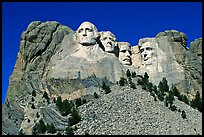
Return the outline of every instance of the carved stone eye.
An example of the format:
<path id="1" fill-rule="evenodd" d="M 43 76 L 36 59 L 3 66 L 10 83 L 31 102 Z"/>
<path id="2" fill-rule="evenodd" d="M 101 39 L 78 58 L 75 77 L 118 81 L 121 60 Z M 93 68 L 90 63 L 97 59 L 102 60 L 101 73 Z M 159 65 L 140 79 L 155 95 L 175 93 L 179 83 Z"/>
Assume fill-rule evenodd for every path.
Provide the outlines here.
<path id="1" fill-rule="evenodd" d="M 144 50 L 145 49 L 140 49 L 141 54 Z"/>
<path id="2" fill-rule="evenodd" d="M 83 29 L 79 29 L 81 30 L 78 30 L 78 33 L 81 33 Z"/>
<path id="3" fill-rule="evenodd" d="M 151 47 L 147 47 L 146 50 L 152 50 L 152 48 Z"/>

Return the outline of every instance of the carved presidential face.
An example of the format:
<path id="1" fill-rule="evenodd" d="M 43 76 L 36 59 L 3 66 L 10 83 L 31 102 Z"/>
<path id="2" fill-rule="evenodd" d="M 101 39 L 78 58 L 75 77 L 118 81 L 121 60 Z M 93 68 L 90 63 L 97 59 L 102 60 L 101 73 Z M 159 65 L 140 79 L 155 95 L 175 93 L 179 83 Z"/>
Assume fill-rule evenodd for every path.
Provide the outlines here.
<path id="1" fill-rule="evenodd" d="M 155 48 L 151 45 L 154 43 L 149 42 L 145 42 L 145 43 L 141 45 L 140 50 L 140 51 L 143 61 L 147 63 L 150 62 L 153 57 L 154 57 L 155 53 Z"/>
<path id="2" fill-rule="evenodd" d="M 119 59 L 122 64 L 127 65 L 131 65 L 132 64 L 131 57 L 131 47 L 129 43 L 125 42 L 120 42 L 118 43 L 119 49 Z"/>
<path id="3" fill-rule="evenodd" d="M 100 32 L 100 37 L 101 43 L 102 43 L 104 47 L 106 52 L 114 52 L 114 47 L 117 46 L 116 38 L 114 34 L 109 31 L 105 31 L 107 32 Z"/>
<path id="4" fill-rule="evenodd" d="M 76 39 L 78 42 L 80 44 L 84 46 L 88 46 L 97 44 L 96 43 L 96 40 L 98 36 L 99 36 L 98 31 L 94 25 L 92 23 L 88 22 L 83 22 L 79 27 L 76 32 Z"/>

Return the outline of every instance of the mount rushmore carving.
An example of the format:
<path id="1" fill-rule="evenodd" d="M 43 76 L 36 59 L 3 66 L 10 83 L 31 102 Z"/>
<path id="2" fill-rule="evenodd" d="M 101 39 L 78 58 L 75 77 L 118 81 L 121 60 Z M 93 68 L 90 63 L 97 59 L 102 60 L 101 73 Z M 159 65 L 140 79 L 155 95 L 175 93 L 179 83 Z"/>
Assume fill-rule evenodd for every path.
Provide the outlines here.
<path id="1" fill-rule="evenodd" d="M 54 21 L 43 22 L 37 21 L 30 23 L 26 31 L 23 32 L 21 36 L 20 47 L 13 73 L 10 78 L 6 101 L 3 110 L 3 123 L 2 133 L 7 134 L 18 134 L 20 127 L 26 129 L 28 134 L 32 132 L 31 128 L 37 119 L 32 119 L 30 125 L 25 117 L 30 117 L 38 112 L 43 114 L 49 112 L 44 107 L 43 99 L 39 98 L 36 107 L 42 107 L 40 111 L 36 109 L 31 109 L 29 100 L 31 100 L 33 91 L 39 96 L 45 92 L 52 98 L 60 95 L 64 99 L 71 99 L 86 95 L 95 92 L 99 92 L 100 88 L 94 89 L 103 79 L 112 84 L 117 83 L 122 77 L 126 77 L 126 73 L 128 69 L 132 72 L 136 72 L 137 75 L 143 75 L 146 71 L 149 76 L 149 80 L 156 85 L 165 77 L 169 86 L 175 85 L 179 91 L 184 94 L 190 99 L 194 98 L 197 91 L 202 95 L 202 39 L 196 39 L 191 45 L 189 49 L 187 47 L 187 36 L 182 32 L 174 30 L 169 30 L 158 33 L 155 37 L 147 38 L 141 38 L 137 45 L 131 45 L 126 41 L 121 42 L 117 41 L 117 36 L 110 31 L 104 31 L 98 32 L 97 27 L 93 24 L 89 22 L 83 22 L 75 32 L 66 26 Z M 64 125 L 68 124 L 59 116 L 53 112 L 53 116 L 56 116 L 59 120 L 54 119 L 57 124 L 60 128 Z M 11 108 L 15 108 L 15 112 L 10 119 L 6 118 L 11 114 L 7 113 L 14 110 Z M 46 115 L 48 123 L 50 117 Z M 13 127 L 12 130 L 8 127 Z M 24 101 L 23 105 L 20 104 Z"/>

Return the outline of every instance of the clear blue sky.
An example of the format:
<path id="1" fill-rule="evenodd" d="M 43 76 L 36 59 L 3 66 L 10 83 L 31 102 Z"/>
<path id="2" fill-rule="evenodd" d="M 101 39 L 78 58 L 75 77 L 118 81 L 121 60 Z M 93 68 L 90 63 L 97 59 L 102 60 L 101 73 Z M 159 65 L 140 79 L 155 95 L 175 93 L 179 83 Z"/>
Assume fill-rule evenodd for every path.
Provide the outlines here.
<path id="1" fill-rule="evenodd" d="M 118 41 L 127 41 L 133 46 L 137 44 L 140 38 L 149 37 L 155 37 L 157 33 L 167 30 L 174 29 L 186 33 L 188 37 L 188 47 L 194 39 L 202 37 L 202 2 L 3 2 L 2 5 L 2 103 L 4 102 L 9 82 L 9 78 L 13 71 L 20 45 L 20 41 L 21 33 L 26 30 L 27 26 L 33 21 L 56 21 L 71 28 L 71 29 L 76 30 L 81 23 L 85 21 L 89 21 L 96 25 L 99 31 L 104 31 L 109 30 L 115 34 Z"/>

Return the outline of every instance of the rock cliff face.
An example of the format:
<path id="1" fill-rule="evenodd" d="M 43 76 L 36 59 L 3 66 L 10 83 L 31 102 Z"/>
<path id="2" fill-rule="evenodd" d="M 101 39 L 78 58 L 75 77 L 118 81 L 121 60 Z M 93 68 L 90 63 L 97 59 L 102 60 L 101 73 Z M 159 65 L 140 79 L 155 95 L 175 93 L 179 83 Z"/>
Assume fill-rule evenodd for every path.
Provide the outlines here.
<path id="1" fill-rule="evenodd" d="M 186 104 L 178 103 L 187 108 L 188 120 L 182 120 L 180 117 L 177 123 L 178 127 L 173 127 L 174 122 L 169 119 L 164 119 L 166 125 L 164 130 L 160 118 L 169 115 L 169 110 L 159 104 L 152 101 L 139 85 L 137 89 L 131 89 L 127 87 L 122 88 L 116 84 L 123 77 L 127 78 L 126 74 L 127 69 L 139 75 L 143 75 L 147 71 L 150 81 L 157 86 L 164 76 L 170 86 L 175 85 L 181 93 L 186 94 L 190 100 L 194 98 L 197 91 L 202 95 L 202 39 L 197 39 L 191 43 L 190 49 L 186 48 L 187 37 L 184 33 L 174 30 L 162 32 L 153 38 L 144 38 L 140 39 L 138 45 L 131 47 L 131 51 L 132 65 L 125 65 L 118 59 L 119 53 L 114 53 L 106 52 L 100 40 L 100 36 L 96 38 L 96 42 L 95 46 L 81 46 L 75 37 L 77 33 L 81 33 L 81 30 L 74 31 L 66 26 L 54 21 L 50 21 L 44 22 L 36 21 L 29 24 L 28 28 L 21 35 L 20 47 L 13 73 L 10 78 L 6 100 L 2 107 L 2 134 L 33 134 L 33 130 L 40 119 L 49 124 L 53 123 L 56 129 L 63 133 L 66 128 L 70 124 L 69 119 L 70 116 L 61 116 L 52 99 L 61 96 L 63 100 L 67 99 L 72 101 L 78 98 L 84 98 L 89 102 L 79 107 L 82 116 L 82 121 L 77 125 L 78 129 L 74 134 L 83 134 L 88 131 L 91 134 L 202 134 L 201 117 L 201 113 L 195 109 L 189 108 Z M 105 96 L 102 89 L 103 83 L 111 87 L 112 92 Z M 161 115 L 157 116 L 152 114 L 156 121 L 150 118 L 149 113 L 156 112 L 154 108 L 159 108 Z M 110 105 L 116 108 L 120 108 L 121 112 L 117 112 L 111 108 L 106 108 Z M 44 97 L 45 92 L 49 95 L 50 103 Z M 110 127 L 110 123 L 114 129 L 100 128 L 101 127 Z M 95 93 L 99 95 L 99 99 L 94 99 Z M 145 121 L 135 119 L 133 117 L 139 117 Z M 97 114 L 90 120 L 93 116 L 92 111 Z M 167 126 L 173 126 L 168 131 Z M 171 112 L 176 118 L 177 114 Z M 127 107 L 133 103 L 133 107 Z M 98 31 L 95 27 L 93 31 Z M 108 116 L 112 120 L 107 120 Z M 122 117 L 122 119 L 117 119 L 117 117 Z M 114 34 L 114 43 L 116 38 Z M 135 100 L 141 100 L 134 103 Z M 125 130 L 123 133 L 121 127 Z M 134 115 L 135 111 L 139 112 Z M 124 129 L 128 124 L 128 127 Z"/>

